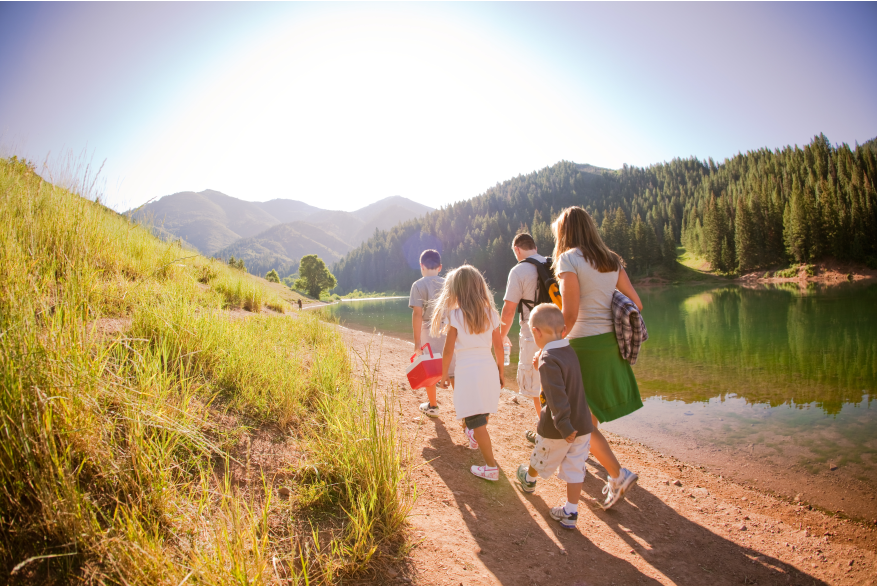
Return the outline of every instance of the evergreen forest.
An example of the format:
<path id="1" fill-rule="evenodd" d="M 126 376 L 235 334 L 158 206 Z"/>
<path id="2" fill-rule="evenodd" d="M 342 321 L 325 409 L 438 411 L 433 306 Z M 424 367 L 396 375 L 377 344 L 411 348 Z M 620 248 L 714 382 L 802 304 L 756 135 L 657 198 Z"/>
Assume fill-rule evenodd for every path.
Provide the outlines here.
<path id="1" fill-rule="evenodd" d="M 467 262 L 483 271 L 492 288 L 502 290 L 515 259 L 510 249 L 513 236 L 524 229 L 532 233 L 541 254 L 550 255 L 554 246 L 549 224 L 561 209 L 574 205 L 583 206 L 594 217 L 608 246 L 621 255 L 631 275 L 648 275 L 660 266 L 674 267 L 677 243 L 708 261 L 715 270 L 725 274 L 743 273 L 793 262 L 811 262 L 827 257 L 877 266 L 877 138 L 851 148 L 848 144 L 832 145 L 822 133 L 805 146 L 751 151 L 717 163 L 712 159 L 677 159 L 643 168 L 628 166 L 613 171 L 562 161 L 553 166 L 497 184 L 476 198 L 456 203 L 374 235 L 333 265 L 341 293 L 357 289 L 368 291 L 406 291 L 419 275 L 418 258 L 424 248 L 438 248 L 446 270 Z"/>

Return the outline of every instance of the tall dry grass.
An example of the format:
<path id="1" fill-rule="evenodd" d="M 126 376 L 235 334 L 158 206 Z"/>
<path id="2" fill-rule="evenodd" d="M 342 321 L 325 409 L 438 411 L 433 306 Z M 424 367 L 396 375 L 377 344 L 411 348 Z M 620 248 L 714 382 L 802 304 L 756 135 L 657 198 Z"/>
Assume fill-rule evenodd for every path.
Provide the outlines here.
<path id="1" fill-rule="evenodd" d="M 288 309 L 281 300 L 242 273 L 163 241 L 98 203 L 47 183 L 19 160 L 0 160 L 0 487 L 0 579 L 14 583 L 322 583 L 348 580 L 368 571 L 378 549 L 397 540 L 414 493 L 407 474 L 407 445 L 397 436 L 392 397 L 380 394 L 372 380 L 355 376 L 351 357 L 334 329 L 308 313 L 231 319 L 228 307 Z M 301 456 L 297 463 L 276 463 L 253 483 L 233 478 L 234 461 L 247 453 L 241 439 L 262 426 L 292 437 Z M 291 480 L 292 495 L 279 499 L 274 474 Z M 120 330 L 102 328 L 110 322 L 124 325 Z"/>

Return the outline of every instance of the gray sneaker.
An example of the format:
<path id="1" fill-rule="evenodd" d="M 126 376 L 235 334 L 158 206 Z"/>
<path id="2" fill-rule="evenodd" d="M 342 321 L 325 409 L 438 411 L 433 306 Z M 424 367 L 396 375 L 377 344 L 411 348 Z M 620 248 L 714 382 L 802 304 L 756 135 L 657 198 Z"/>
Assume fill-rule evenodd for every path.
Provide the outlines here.
<path id="1" fill-rule="evenodd" d="M 425 402 L 419 405 L 419 410 L 424 414 L 432 418 L 438 417 L 440 412 L 439 406 L 432 406 L 429 402 Z"/>
<path id="2" fill-rule="evenodd" d="M 527 481 L 527 476 L 529 468 L 527 464 L 522 464 L 518 467 L 516 476 L 522 491 L 526 493 L 534 493 L 536 486 L 536 481 Z"/>
<path id="3" fill-rule="evenodd" d="M 637 475 L 625 468 L 622 468 L 617 478 L 607 477 L 607 482 L 602 491 L 603 494 L 607 496 L 602 506 L 603 510 L 608 510 L 621 500 L 624 494 L 631 489 L 638 479 Z"/>

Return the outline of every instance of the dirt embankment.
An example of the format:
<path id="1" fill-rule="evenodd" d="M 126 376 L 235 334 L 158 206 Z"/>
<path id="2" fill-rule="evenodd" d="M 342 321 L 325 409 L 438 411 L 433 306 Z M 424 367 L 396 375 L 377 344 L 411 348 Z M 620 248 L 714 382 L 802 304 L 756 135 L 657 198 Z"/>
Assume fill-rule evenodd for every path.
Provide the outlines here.
<path id="1" fill-rule="evenodd" d="M 533 405 L 504 394 L 489 427 L 502 478 L 495 484 L 473 477 L 468 471 L 470 464 L 482 464 L 479 451 L 471 451 L 453 414 L 452 392 L 438 390 L 442 416 L 436 419 L 421 417 L 417 409 L 424 393 L 408 389 L 403 371 L 413 346 L 406 341 L 343 329 L 348 345 L 361 354 L 369 346 L 382 388 L 397 387 L 401 406 L 401 424 L 412 439 L 418 498 L 411 517 L 412 552 L 386 571 L 386 583 L 445 584 L 877 584 L 877 527 L 833 517 L 753 490 L 619 436 L 607 434 L 623 465 L 639 473 L 640 482 L 616 508 L 606 513 L 594 505 L 600 499 L 605 471 L 592 459 L 580 502 L 578 528 L 568 532 L 548 517 L 548 508 L 565 501 L 565 487 L 556 479 L 540 481 L 535 494 L 525 495 L 514 486 L 515 468 L 529 458 L 530 449 L 522 434 L 534 421 Z"/>
<path id="2" fill-rule="evenodd" d="M 794 271 L 780 272 L 784 275 L 777 275 L 777 271 L 757 271 L 739 277 L 736 281 L 747 283 L 797 283 L 801 284 L 816 283 L 831 285 L 849 282 L 872 280 L 877 276 L 877 271 L 860 264 L 840 262 L 828 259 L 812 265 L 801 264 L 793 268 Z"/>

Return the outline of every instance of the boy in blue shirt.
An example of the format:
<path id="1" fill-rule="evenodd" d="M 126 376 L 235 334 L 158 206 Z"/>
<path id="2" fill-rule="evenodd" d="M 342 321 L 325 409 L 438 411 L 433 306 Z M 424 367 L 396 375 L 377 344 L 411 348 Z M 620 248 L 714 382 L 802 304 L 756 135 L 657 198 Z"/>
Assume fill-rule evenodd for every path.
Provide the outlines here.
<path id="1" fill-rule="evenodd" d="M 578 503 L 585 475 L 593 425 L 583 386 L 580 367 L 576 353 L 564 337 L 566 333 L 562 311 L 555 304 L 539 304 L 530 315 L 530 328 L 539 351 L 538 369 L 542 390 L 541 396 L 542 406 L 535 444 L 529 463 L 520 465 L 517 471 L 517 479 L 523 492 L 531 493 L 535 491 L 537 477 L 550 478 L 559 470 L 557 477 L 567 483 L 567 503 L 550 509 L 550 516 L 566 529 L 574 529 L 577 523 Z"/>

